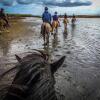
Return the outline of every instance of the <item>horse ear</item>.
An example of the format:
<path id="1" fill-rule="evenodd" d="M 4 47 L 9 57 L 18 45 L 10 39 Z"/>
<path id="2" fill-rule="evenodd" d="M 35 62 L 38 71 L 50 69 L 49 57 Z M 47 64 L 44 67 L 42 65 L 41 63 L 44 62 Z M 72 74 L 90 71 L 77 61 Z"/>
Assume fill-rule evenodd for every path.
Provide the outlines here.
<path id="1" fill-rule="evenodd" d="M 57 61 L 51 64 L 51 72 L 54 74 L 57 70 L 63 63 L 65 59 L 65 56 L 64 56 Z"/>
<path id="2" fill-rule="evenodd" d="M 17 55 L 15 55 L 16 58 L 18 62 L 21 62 L 23 60 Z"/>

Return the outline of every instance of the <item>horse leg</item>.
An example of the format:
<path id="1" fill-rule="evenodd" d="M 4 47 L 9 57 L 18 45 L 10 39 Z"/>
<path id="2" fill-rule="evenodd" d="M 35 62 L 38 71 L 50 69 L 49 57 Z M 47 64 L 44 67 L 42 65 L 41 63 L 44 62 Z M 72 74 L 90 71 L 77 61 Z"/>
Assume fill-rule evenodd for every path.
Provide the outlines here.
<path id="1" fill-rule="evenodd" d="M 54 41 L 56 38 L 56 34 L 54 34 Z"/>
<path id="2" fill-rule="evenodd" d="M 43 39 L 45 45 L 45 34 L 43 34 Z"/>
<path id="3" fill-rule="evenodd" d="M 45 44 L 47 45 L 49 42 L 49 37 L 48 33 L 46 33 L 45 38 Z"/>
<path id="4" fill-rule="evenodd" d="M 52 26 L 52 36 L 55 32 L 55 23 L 53 21 Z"/>
<path id="5" fill-rule="evenodd" d="M 58 33 L 58 27 L 56 27 L 56 33 Z"/>
<path id="6" fill-rule="evenodd" d="M 52 26 L 52 35 L 54 32 L 54 26 Z"/>
<path id="7" fill-rule="evenodd" d="M 65 24 L 65 30 L 67 30 L 67 24 Z"/>
<path id="8" fill-rule="evenodd" d="M 1 22 L 0 29 L 2 32 L 4 29 L 3 22 Z"/>
<path id="9" fill-rule="evenodd" d="M 45 45 L 46 39 L 46 29 L 44 25 L 42 33 L 43 35 L 43 39 Z"/>
<path id="10" fill-rule="evenodd" d="M 47 33 L 47 43 L 49 43 L 49 33 Z"/>

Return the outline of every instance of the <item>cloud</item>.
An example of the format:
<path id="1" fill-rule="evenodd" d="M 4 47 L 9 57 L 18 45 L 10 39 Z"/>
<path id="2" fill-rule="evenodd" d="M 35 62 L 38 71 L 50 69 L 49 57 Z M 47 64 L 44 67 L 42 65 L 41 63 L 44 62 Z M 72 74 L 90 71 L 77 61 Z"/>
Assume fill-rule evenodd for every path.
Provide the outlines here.
<path id="1" fill-rule="evenodd" d="M 34 0 L 18 0 L 16 1 L 20 4 L 29 4 L 34 3 Z"/>
<path id="2" fill-rule="evenodd" d="M 78 0 L 74 0 L 74 2 L 71 1 L 73 0 L 0 0 L 0 2 L 4 5 L 8 6 L 12 6 L 14 3 L 15 2 L 19 3 L 17 4 L 22 4 L 26 5 L 27 4 L 37 3 L 41 3 L 45 5 L 55 6 L 64 7 L 68 7 L 81 6 L 87 6 L 92 4 L 92 2 L 85 0 L 84 1 Z"/>
<path id="3" fill-rule="evenodd" d="M 60 3 L 58 2 L 44 2 L 45 5 L 60 6 L 61 7 L 69 7 L 82 6 L 88 6 L 92 4 L 90 1 L 84 2 L 78 2 L 80 1 L 72 2 L 65 1 Z"/>
<path id="4" fill-rule="evenodd" d="M 14 0 L 0 0 L 0 4 L 1 3 L 6 6 L 12 6 L 14 2 Z"/>

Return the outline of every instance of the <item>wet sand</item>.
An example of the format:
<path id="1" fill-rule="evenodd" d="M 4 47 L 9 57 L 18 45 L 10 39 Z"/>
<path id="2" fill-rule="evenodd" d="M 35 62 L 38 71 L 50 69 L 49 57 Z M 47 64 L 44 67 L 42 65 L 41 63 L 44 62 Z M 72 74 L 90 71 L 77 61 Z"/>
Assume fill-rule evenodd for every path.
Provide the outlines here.
<path id="1" fill-rule="evenodd" d="M 72 26 L 69 22 L 68 29 L 64 32 L 62 20 L 61 18 L 61 27 L 59 27 L 59 31 L 54 40 L 53 36 L 51 36 L 50 40 L 50 44 L 47 46 L 43 46 L 43 40 L 40 34 L 40 28 L 42 23 L 41 19 L 37 18 L 27 18 L 16 20 L 12 20 L 11 23 L 11 28 L 9 29 L 10 33 L 5 32 L 1 33 L 0 36 L 0 74 L 12 67 L 17 63 L 17 62 L 14 55 L 17 54 L 21 56 L 22 57 L 28 53 L 34 52 L 33 51 L 33 49 L 37 49 L 44 50 L 49 53 L 50 57 L 50 61 L 52 61 L 59 58 L 64 55 L 66 56 L 66 59 L 63 66 L 59 69 L 55 75 L 56 79 L 56 83 L 55 87 L 58 92 L 65 96 L 65 100 L 99 100 L 100 98 L 100 47 L 100 19 L 98 18 L 90 18 L 92 19 L 86 18 L 78 18 L 75 26 Z"/>

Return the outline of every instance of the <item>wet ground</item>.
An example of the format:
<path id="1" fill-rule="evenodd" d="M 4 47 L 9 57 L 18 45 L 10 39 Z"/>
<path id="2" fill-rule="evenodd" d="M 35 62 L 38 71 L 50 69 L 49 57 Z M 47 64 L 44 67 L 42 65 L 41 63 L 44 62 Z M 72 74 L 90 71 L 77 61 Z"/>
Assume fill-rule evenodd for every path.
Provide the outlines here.
<path id="1" fill-rule="evenodd" d="M 61 18 L 61 27 L 59 27 L 59 31 L 55 38 L 55 40 L 51 34 L 50 42 L 48 46 L 44 46 L 43 44 L 43 40 L 40 34 L 41 20 L 42 19 L 34 18 L 23 18 L 25 19 L 16 20 L 12 20 L 11 23 L 11 27 L 8 32 L 4 32 L 0 33 L 0 73 L 1 73 L 12 67 L 16 64 L 16 60 L 14 55 L 17 54 L 21 56 L 25 55 L 25 54 L 33 52 L 33 49 L 37 49 L 44 50 L 49 53 L 50 57 L 50 61 L 57 59 L 64 55 L 66 56 L 66 59 L 63 66 L 61 67 L 55 75 L 56 79 L 56 84 L 55 86 L 57 91 L 61 93 L 61 94 L 65 96 L 65 100 L 100 100 L 100 19 L 98 18 L 83 18 L 77 19 L 76 25 L 72 26 L 69 22 L 68 29 L 64 32 L 62 20 Z"/>

